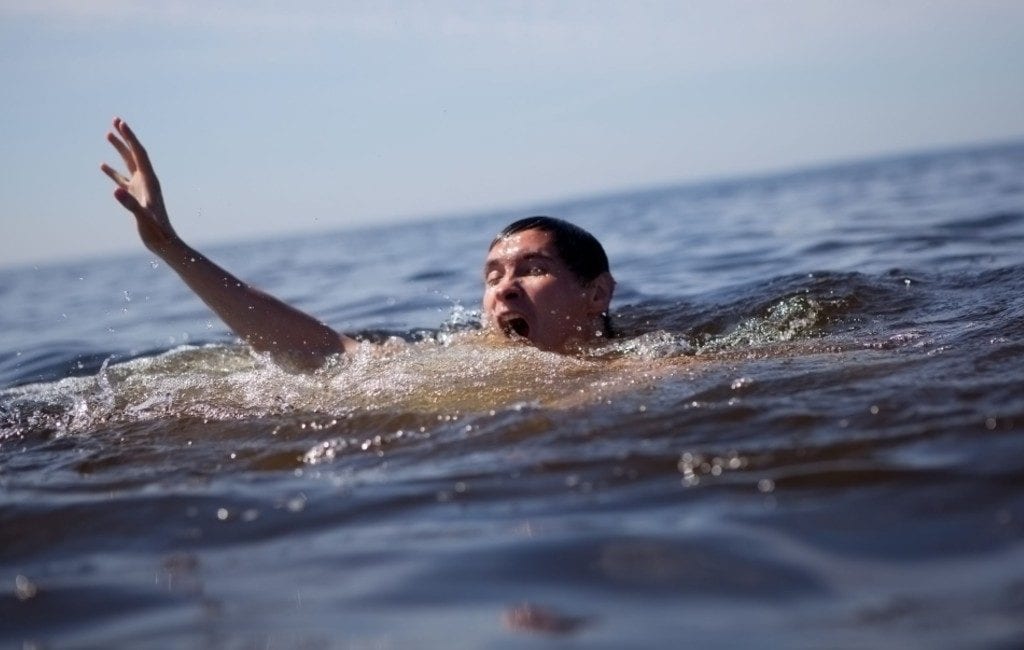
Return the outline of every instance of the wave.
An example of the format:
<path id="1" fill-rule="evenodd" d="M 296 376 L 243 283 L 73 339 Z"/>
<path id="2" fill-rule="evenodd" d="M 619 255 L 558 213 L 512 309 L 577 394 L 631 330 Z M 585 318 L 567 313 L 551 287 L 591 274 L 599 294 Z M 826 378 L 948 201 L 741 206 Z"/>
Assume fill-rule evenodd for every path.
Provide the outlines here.
<path id="1" fill-rule="evenodd" d="M 1010 292 L 1024 275 L 1022 266 L 979 273 L 973 277 L 922 275 L 895 269 L 885 274 L 819 273 L 782 276 L 676 302 L 650 301 L 621 308 L 613 315 L 619 335 L 581 357 L 547 354 L 528 347 L 497 342 L 479 330 L 479 313 L 457 308 L 439 330 L 364 331 L 359 338 L 378 343 L 349 358 L 340 358 L 314 375 L 292 375 L 244 346 L 217 344 L 184 347 L 122 361 L 100 354 L 75 353 L 75 368 L 60 380 L 33 383 L 0 391 L 0 432 L 80 433 L 117 423 L 173 418 L 220 420 L 264 418 L 293 413 L 348 417 L 357 412 L 377 414 L 383 422 L 407 416 L 417 421 L 434 417 L 499 411 L 524 404 L 555 409 L 573 408 L 600 394 L 636 393 L 655 382 L 704 366 L 739 359 L 795 357 L 860 349 L 893 350 L 974 342 L 981 336 L 999 349 L 981 353 L 978 364 L 1003 364 L 1019 330 L 1024 301 Z M 54 353 L 33 358 L 28 370 L 67 368 L 69 359 Z M 936 301 L 954 301 L 957 309 L 936 321 Z M 988 299 L 977 302 L 963 299 L 963 294 L 981 285 Z M 972 327 L 957 326 L 964 313 L 976 317 Z M 1007 295 L 996 308 L 989 304 L 992 295 Z"/>

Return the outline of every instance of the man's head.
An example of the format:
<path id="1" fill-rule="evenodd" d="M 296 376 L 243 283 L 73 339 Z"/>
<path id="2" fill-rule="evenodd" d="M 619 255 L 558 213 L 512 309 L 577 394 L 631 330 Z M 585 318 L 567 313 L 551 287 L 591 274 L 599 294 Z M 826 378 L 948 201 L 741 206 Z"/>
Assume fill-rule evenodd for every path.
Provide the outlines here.
<path id="1" fill-rule="evenodd" d="M 607 256 L 600 243 L 590 233 L 570 223 L 549 217 L 537 216 L 516 221 L 505 228 L 491 243 L 484 269 L 485 289 L 483 305 L 487 325 L 506 335 L 525 338 L 538 348 L 551 351 L 567 352 L 590 339 L 610 334 L 607 313 L 615 283 L 610 273 Z"/>

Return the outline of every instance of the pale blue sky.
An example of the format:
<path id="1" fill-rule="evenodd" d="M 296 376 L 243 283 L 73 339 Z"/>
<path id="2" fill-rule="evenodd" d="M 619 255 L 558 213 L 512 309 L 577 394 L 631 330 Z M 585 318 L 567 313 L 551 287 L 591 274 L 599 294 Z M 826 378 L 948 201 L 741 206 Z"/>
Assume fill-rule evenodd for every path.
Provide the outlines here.
<path id="1" fill-rule="evenodd" d="M 100 161 L 116 162 L 103 137 L 112 115 L 122 115 L 137 129 L 155 161 L 178 232 L 196 244 L 495 209 L 539 206 L 559 199 L 680 182 L 769 171 L 895 152 L 1024 138 L 1024 3 L 1017 0 L 814 0 L 768 1 L 314 2 L 163 0 L 0 0 L 0 74 L 3 80 L 0 264 L 55 261 L 139 248 L 130 218 L 111 198 L 110 181 L 97 170 Z"/>

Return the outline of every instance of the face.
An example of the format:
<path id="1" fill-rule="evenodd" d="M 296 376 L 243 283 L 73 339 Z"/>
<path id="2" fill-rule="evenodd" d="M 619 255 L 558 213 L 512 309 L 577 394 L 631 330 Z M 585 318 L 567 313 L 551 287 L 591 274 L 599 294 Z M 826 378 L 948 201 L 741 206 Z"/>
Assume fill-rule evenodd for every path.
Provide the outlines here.
<path id="1" fill-rule="evenodd" d="M 483 300 L 483 312 L 487 327 L 509 338 L 525 339 L 538 348 L 546 351 L 567 352 L 600 334 L 602 327 L 602 315 L 608 308 L 611 296 L 610 275 L 606 274 L 585 286 L 580 281 L 562 260 L 554 247 L 551 234 L 538 230 L 526 230 L 502 239 L 489 251 L 484 268 L 485 290 Z"/>

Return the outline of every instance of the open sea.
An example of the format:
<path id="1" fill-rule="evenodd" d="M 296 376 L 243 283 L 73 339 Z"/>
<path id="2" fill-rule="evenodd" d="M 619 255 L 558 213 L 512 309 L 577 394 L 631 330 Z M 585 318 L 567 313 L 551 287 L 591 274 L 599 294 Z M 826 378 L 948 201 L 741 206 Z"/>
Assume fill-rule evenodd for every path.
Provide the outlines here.
<path id="1" fill-rule="evenodd" d="M 0 648 L 1024 648 L 1024 143 L 873 160 L 776 175 L 623 193 L 510 212 L 210 248 L 204 252 L 240 276 L 349 333 L 382 343 L 311 375 L 289 374 L 238 343 L 171 271 L 144 254 L 63 265 L 0 269 Z M 483 261 L 490 238 L 508 221 L 542 211 L 587 227 L 606 245 L 619 285 L 612 313 L 620 335 L 586 357 L 566 357 L 488 340 L 477 332 Z M 113 201 L 105 228 L 134 227 Z"/>

